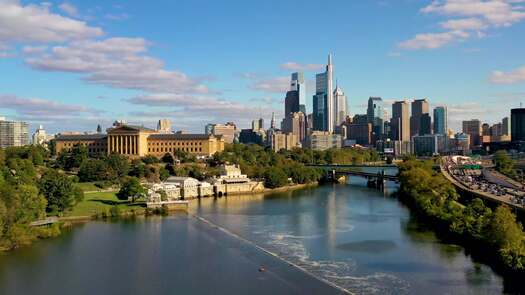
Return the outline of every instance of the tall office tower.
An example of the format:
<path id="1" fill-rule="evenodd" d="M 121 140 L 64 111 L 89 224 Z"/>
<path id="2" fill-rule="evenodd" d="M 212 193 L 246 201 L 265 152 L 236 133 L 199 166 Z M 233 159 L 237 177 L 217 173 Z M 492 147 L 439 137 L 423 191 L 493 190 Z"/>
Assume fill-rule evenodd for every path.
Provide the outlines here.
<path id="1" fill-rule="evenodd" d="M 424 114 L 428 114 L 429 112 L 429 103 L 427 99 L 418 99 L 413 101 L 411 105 L 412 107 L 410 121 L 410 136 L 420 135 L 421 117 Z"/>
<path id="2" fill-rule="evenodd" d="M 447 122 L 448 120 L 447 107 L 443 106 L 438 106 L 436 107 L 435 107 L 433 112 L 434 120 L 433 124 L 434 128 L 433 127 L 435 135 L 436 134 L 447 135 L 448 128 L 448 124 Z"/>
<path id="3" fill-rule="evenodd" d="M 481 122 L 477 119 L 471 119 L 473 120 L 463 121 L 462 124 L 462 132 L 469 135 L 470 137 L 470 147 L 473 147 L 481 145 Z"/>
<path id="4" fill-rule="evenodd" d="M 511 140 L 514 141 L 525 141 L 525 108 L 518 108 L 514 109 L 511 109 Z"/>
<path id="5" fill-rule="evenodd" d="M 326 71 L 316 75 L 316 93 L 313 97 L 314 128 L 314 130 L 322 131 L 326 131 L 333 134 L 335 118 L 334 114 L 335 106 L 333 95 L 333 74 L 332 57 L 329 53 L 328 59 L 328 63 L 326 67 Z"/>
<path id="6" fill-rule="evenodd" d="M 383 136 L 384 132 L 384 122 L 385 112 L 382 99 L 381 97 L 370 97 L 368 101 L 367 114 L 367 121 L 372 124 L 372 131 L 375 141 L 379 139 Z"/>
<path id="7" fill-rule="evenodd" d="M 102 132 L 102 128 L 100 124 L 98 124 L 97 127 L 96 132 L 99 134 L 103 133 Z"/>
<path id="8" fill-rule="evenodd" d="M 157 131 L 163 133 L 171 133 L 171 121 L 168 119 L 162 119 L 158 121 L 157 127 Z"/>
<path id="9" fill-rule="evenodd" d="M 276 122 L 274 112 L 272 112 L 272 115 L 270 128 L 272 129 L 276 129 Z"/>
<path id="10" fill-rule="evenodd" d="M 432 125 L 431 117 L 429 113 L 426 113 L 422 115 L 420 119 L 420 125 L 419 134 L 420 136 L 427 135 L 431 135 L 432 133 Z"/>
<path id="11" fill-rule="evenodd" d="M 313 111 L 312 115 L 313 119 L 313 131 L 323 131 L 327 130 L 326 121 L 326 114 L 327 104 L 326 95 L 324 91 L 326 82 L 326 76 L 323 72 L 322 74 L 316 74 L 316 93 L 313 97 Z"/>
<path id="12" fill-rule="evenodd" d="M 284 116 L 286 117 L 290 115 L 292 113 L 298 112 L 300 111 L 299 106 L 299 96 L 298 91 L 294 90 L 291 90 L 286 93 L 285 104 L 285 109 Z"/>
<path id="13" fill-rule="evenodd" d="M 335 120 L 334 125 L 337 126 L 341 125 L 345 120 L 347 115 L 347 98 L 342 89 L 336 85 L 336 87 L 334 91 L 335 113 Z"/>
<path id="14" fill-rule="evenodd" d="M 290 86 L 290 90 L 297 91 L 298 93 L 299 101 L 299 105 L 305 105 L 306 103 L 306 89 L 303 72 L 295 72 L 297 73 L 292 73 Z"/>
<path id="15" fill-rule="evenodd" d="M 0 148 L 13 147 L 28 145 L 29 143 L 28 123 L 24 122 L 16 121 L 6 121 L 3 117 L 0 121 Z"/>
<path id="16" fill-rule="evenodd" d="M 502 120 L 502 135 L 510 135 L 510 134 L 509 117 L 504 117 Z"/>
<path id="17" fill-rule="evenodd" d="M 398 141 L 410 141 L 411 136 L 410 135 L 410 126 L 409 109 L 409 105 L 407 101 L 396 101 L 392 106 L 391 131 L 392 135 L 392 139 Z"/>

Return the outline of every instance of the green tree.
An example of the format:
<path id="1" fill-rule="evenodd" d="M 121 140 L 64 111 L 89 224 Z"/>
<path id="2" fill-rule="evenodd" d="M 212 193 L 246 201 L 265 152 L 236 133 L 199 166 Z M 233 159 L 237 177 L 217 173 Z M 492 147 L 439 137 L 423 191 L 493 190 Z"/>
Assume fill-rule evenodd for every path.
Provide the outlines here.
<path id="1" fill-rule="evenodd" d="M 522 225 L 516 222 L 516 218 L 509 208 L 506 206 L 500 206 L 495 211 L 489 224 L 486 236 L 487 241 L 498 249 L 504 263 L 514 269 L 525 269 L 525 235 Z"/>
<path id="2" fill-rule="evenodd" d="M 126 200 L 130 197 L 132 198 L 132 202 L 135 202 L 136 198 L 138 198 L 142 197 L 146 194 L 146 190 L 141 184 L 138 178 L 134 177 L 129 177 L 129 178 L 125 180 L 118 193 L 117 194 L 118 199 L 121 200 Z"/>
<path id="3" fill-rule="evenodd" d="M 111 170 L 106 174 L 111 178 L 106 180 L 117 180 L 125 176 L 129 173 L 130 167 L 129 161 L 127 157 L 123 155 L 117 154 L 110 154 L 105 160 L 107 164 L 108 170 Z"/>
<path id="4" fill-rule="evenodd" d="M 71 208 L 83 199 L 83 191 L 77 187 L 71 179 L 65 175 L 55 170 L 50 169 L 43 174 L 39 182 L 39 186 L 40 192 L 44 195 L 47 200 L 47 211 L 56 213 L 58 212 L 62 212 Z"/>
<path id="5" fill-rule="evenodd" d="M 267 169 L 265 173 L 264 174 L 265 182 L 265 186 L 269 188 L 276 188 L 284 186 L 289 183 L 288 182 L 288 177 L 283 170 L 276 167 L 272 167 L 268 169 Z"/>
<path id="6" fill-rule="evenodd" d="M 173 164 L 171 165 L 175 164 L 175 160 L 171 153 L 166 153 L 162 158 L 162 162 L 166 163 L 167 164 Z"/>
<path id="7" fill-rule="evenodd" d="M 86 159 L 81 165 L 78 174 L 79 180 L 82 182 L 99 181 L 114 180 L 115 176 L 113 175 L 115 174 L 113 170 L 112 171 L 105 160 L 101 159 Z"/>
<path id="8" fill-rule="evenodd" d="M 511 177 L 516 177 L 516 172 L 514 167 L 515 163 L 510 157 L 506 150 L 500 150 L 493 154 L 493 161 L 496 167 L 496 170 L 503 174 L 504 174 Z"/>

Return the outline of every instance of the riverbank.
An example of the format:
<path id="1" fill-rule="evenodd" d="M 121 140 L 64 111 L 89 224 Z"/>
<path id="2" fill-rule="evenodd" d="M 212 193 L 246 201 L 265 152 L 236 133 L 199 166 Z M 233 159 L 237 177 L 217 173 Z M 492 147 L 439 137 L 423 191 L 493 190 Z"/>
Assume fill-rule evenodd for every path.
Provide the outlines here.
<path id="1" fill-rule="evenodd" d="M 481 199 L 476 199 L 466 202 L 461 198 L 453 183 L 439 172 L 432 171 L 432 163 L 419 161 L 409 161 L 400 165 L 400 180 L 401 184 L 398 194 L 398 199 L 410 208 L 415 215 L 434 229 L 442 238 L 461 245 L 482 262 L 489 265 L 508 277 L 522 277 L 525 273 L 525 234 L 521 225 L 507 206 L 500 206 L 493 210 L 485 205 Z M 458 205 L 459 200 L 465 203 Z"/>

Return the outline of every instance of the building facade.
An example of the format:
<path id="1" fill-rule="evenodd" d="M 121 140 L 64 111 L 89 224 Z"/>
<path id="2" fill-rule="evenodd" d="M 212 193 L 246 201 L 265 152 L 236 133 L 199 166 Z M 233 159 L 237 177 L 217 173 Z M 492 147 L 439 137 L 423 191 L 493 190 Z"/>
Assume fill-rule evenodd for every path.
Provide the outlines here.
<path id="1" fill-rule="evenodd" d="M 143 157 L 149 155 L 161 157 L 168 153 L 174 154 L 177 151 L 183 151 L 196 156 L 210 156 L 217 152 L 224 151 L 224 139 L 220 136 L 201 134 L 186 134 L 178 133 L 172 134 L 160 133 L 155 130 L 140 126 L 126 125 L 119 125 L 107 129 L 107 134 L 58 135 L 55 139 L 56 147 L 56 152 L 59 153 L 63 150 L 68 150 L 78 145 L 87 147 L 89 155 L 118 153 L 133 158 Z"/>
<path id="2" fill-rule="evenodd" d="M 422 134 L 421 133 L 421 117 L 425 114 L 429 114 L 429 103 L 427 99 L 417 99 L 412 102 L 411 106 L 410 129 L 410 137 L 418 135 Z"/>
<path id="3" fill-rule="evenodd" d="M 481 124 L 480 120 L 476 119 L 472 119 L 472 120 L 463 121 L 462 124 L 462 131 L 464 134 L 468 134 L 470 139 L 470 148 L 481 145 Z"/>
<path id="4" fill-rule="evenodd" d="M 298 138 L 297 136 L 291 133 L 286 133 L 278 131 L 276 131 L 272 133 L 271 138 L 271 147 L 273 151 L 277 152 L 283 149 L 286 150 L 290 150 L 296 147 L 300 147 L 299 143 Z"/>
<path id="5" fill-rule="evenodd" d="M 409 105 L 407 101 L 396 101 L 392 106 L 392 115 L 390 127 L 391 129 L 392 140 L 397 141 L 410 141 L 410 126 L 409 109 Z"/>
<path id="6" fill-rule="evenodd" d="M 316 93 L 313 97 L 314 130 L 319 131 L 326 131 L 333 134 L 335 121 L 334 110 L 333 87 L 333 75 L 332 56 L 328 55 L 328 63 L 326 67 L 326 71 L 316 75 Z"/>
<path id="7" fill-rule="evenodd" d="M 342 148 L 342 136 L 338 134 L 332 134 L 328 132 L 315 131 L 307 138 L 306 144 L 310 149 L 317 150 L 324 150 L 332 148 Z"/>
<path id="8" fill-rule="evenodd" d="M 0 118 L 0 148 L 15 147 L 23 146 L 29 144 L 28 123 L 19 121 L 8 121 L 3 118 Z"/>

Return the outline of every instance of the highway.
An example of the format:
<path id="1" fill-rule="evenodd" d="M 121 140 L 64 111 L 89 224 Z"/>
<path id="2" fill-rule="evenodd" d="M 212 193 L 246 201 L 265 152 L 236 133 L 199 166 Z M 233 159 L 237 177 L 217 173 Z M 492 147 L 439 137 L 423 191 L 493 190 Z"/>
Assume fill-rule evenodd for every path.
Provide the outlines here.
<path id="1" fill-rule="evenodd" d="M 472 193 L 483 198 L 507 205 L 520 210 L 525 210 L 525 191 L 510 184 L 504 181 L 488 169 L 483 170 L 463 169 L 463 165 L 470 164 L 466 158 L 455 160 L 451 157 L 444 157 L 441 164 L 441 170 L 443 175 L 454 184 L 461 189 Z"/>

